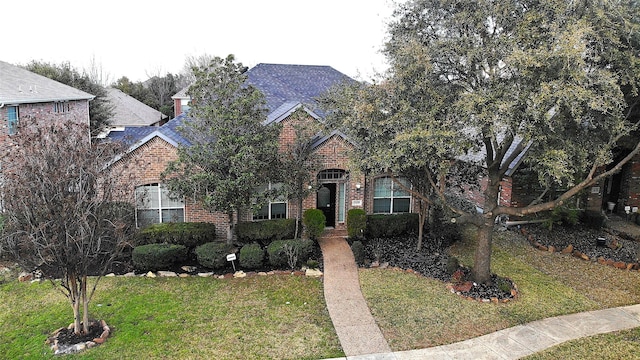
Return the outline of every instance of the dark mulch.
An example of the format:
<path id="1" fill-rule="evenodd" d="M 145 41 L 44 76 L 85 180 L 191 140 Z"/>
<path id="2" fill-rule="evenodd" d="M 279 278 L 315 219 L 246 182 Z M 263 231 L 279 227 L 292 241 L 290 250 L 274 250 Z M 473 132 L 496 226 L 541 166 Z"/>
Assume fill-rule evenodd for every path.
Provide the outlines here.
<path id="1" fill-rule="evenodd" d="M 488 284 L 477 284 L 470 281 L 470 270 L 459 265 L 456 259 L 448 254 L 448 247 L 458 239 L 452 238 L 434 242 L 426 242 L 420 251 L 416 250 L 417 236 L 407 236 L 394 238 L 374 239 L 366 242 L 365 247 L 366 260 L 364 265 L 369 265 L 374 261 L 381 263 L 387 263 L 392 267 L 398 267 L 406 270 L 411 269 L 423 276 L 443 281 L 461 285 L 456 291 L 461 295 L 477 299 L 487 299 L 496 298 L 500 300 L 513 299 L 512 290 L 516 287 L 511 280 L 492 274 L 492 282 Z M 456 274 L 456 278 L 451 277 Z"/>
<path id="2" fill-rule="evenodd" d="M 62 348 L 89 341 L 98 338 L 102 335 L 103 329 L 99 322 L 93 321 L 89 323 L 89 330 L 87 333 L 75 334 L 73 329 L 65 328 L 58 331 L 49 341 L 57 340 L 58 347 Z"/>
<path id="3" fill-rule="evenodd" d="M 530 225 L 525 228 L 529 234 L 533 235 L 534 240 L 546 246 L 554 246 L 559 252 L 571 245 L 574 249 L 588 256 L 592 259 L 602 258 L 629 263 L 637 263 L 640 249 L 640 244 L 636 241 L 627 239 L 612 231 L 605 228 L 599 229 L 593 229 L 577 225 L 575 226 L 555 226 L 551 229 L 540 224 L 536 225 Z M 598 238 L 604 238 L 605 242 L 604 246 L 598 246 L 597 241 Z"/>

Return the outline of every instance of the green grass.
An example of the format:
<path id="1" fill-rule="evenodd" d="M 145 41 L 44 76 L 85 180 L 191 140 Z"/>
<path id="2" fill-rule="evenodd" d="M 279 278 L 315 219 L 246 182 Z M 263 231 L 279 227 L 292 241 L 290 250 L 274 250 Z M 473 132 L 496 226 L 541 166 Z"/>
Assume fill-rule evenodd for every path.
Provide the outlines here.
<path id="1" fill-rule="evenodd" d="M 560 359 L 567 360 L 598 359 L 605 360 L 636 359 L 640 357 L 640 328 L 608 334 L 599 335 L 567 342 L 527 357 L 522 358 L 528 360 L 555 360 Z"/>
<path id="2" fill-rule="evenodd" d="M 407 350 L 435 346 L 464 340 L 505 328 L 549 317 L 585 311 L 632 304 L 640 302 L 640 273 L 620 270 L 590 262 L 586 262 L 567 255 L 555 254 L 534 250 L 524 239 L 512 232 L 495 234 L 492 261 L 492 272 L 511 278 L 519 288 L 519 299 L 505 304 L 489 304 L 466 300 L 449 292 L 441 282 L 398 271 L 375 269 L 361 269 L 360 274 L 361 288 L 375 318 L 393 350 Z M 469 233 L 466 240 L 459 243 L 450 250 L 460 261 L 471 267 L 474 244 Z"/>
<path id="3" fill-rule="evenodd" d="M 114 332 L 105 344 L 70 358 L 89 359 L 311 359 L 344 356 L 324 303 L 321 280 L 295 276 L 269 276 L 221 280 L 209 278 L 103 278 L 92 304 L 92 317 L 106 320 Z M 71 311 L 66 299 L 48 283 L 32 284 L 13 282 L 0 285 L 0 353 L 6 359 L 51 359 L 53 355 L 43 342 L 52 331 L 71 322 Z"/>

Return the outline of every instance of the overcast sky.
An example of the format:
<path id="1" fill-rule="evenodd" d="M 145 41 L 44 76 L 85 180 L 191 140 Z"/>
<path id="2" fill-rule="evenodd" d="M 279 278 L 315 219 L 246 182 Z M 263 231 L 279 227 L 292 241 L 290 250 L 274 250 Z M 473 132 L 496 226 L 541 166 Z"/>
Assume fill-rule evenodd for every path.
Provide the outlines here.
<path id="1" fill-rule="evenodd" d="M 25 64 L 33 60 L 57 63 L 67 61 L 79 69 L 87 68 L 93 58 L 113 82 L 124 75 L 135 81 L 145 80 L 150 75 L 181 72 L 186 57 L 207 54 L 224 57 L 233 53 L 237 60 L 248 66 L 265 63 L 328 65 L 358 80 L 371 80 L 375 71 L 386 69 L 384 57 L 379 53 L 387 36 L 387 26 L 395 6 L 393 0 L 232 0 L 188 1 L 128 0 L 91 1 L 81 0 L 13 0 L 5 7 L 13 16 L 3 16 L 2 27 L 6 38 L 4 50 L 0 54 L 0 60 L 15 64 Z"/>

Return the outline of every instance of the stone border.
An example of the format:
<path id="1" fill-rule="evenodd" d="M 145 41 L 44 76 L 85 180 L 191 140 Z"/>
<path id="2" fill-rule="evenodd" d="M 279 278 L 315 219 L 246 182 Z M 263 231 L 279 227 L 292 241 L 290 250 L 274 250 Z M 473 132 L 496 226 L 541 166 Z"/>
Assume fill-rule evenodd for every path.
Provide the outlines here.
<path id="1" fill-rule="evenodd" d="M 530 234 L 524 227 L 520 229 L 521 234 L 525 236 L 527 240 L 534 248 L 545 252 L 567 254 L 586 261 L 596 262 L 600 264 L 610 266 L 622 270 L 634 271 L 635 270 L 640 270 L 640 263 L 628 263 L 621 261 L 615 261 L 612 259 L 606 259 L 601 256 L 596 259 L 592 259 L 586 254 L 574 249 L 574 245 L 570 244 L 562 250 L 559 250 L 553 246 L 546 246 L 537 241 L 532 234 Z M 607 245 L 607 247 L 615 246 L 617 245 Z"/>
<path id="2" fill-rule="evenodd" d="M 100 320 L 100 325 L 103 330 L 100 337 L 92 339 L 91 341 L 82 342 L 75 344 L 67 346 L 59 346 L 57 337 L 61 331 L 66 328 L 61 328 L 57 330 L 46 340 L 45 344 L 51 344 L 51 349 L 54 353 L 54 355 L 71 354 L 79 353 L 83 351 L 97 346 L 104 343 L 107 339 L 111 332 L 111 330 L 104 320 Z M 70 330 L 74 329 L 74 324 L 72 323 L 65 329 Z"/>

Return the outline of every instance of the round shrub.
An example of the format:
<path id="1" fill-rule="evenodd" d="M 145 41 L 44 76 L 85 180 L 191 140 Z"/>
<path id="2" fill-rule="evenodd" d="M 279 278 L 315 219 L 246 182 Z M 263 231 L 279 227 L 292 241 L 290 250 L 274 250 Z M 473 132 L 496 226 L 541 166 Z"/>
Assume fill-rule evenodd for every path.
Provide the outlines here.
<path id="1" fill-rule="evenodd" d="M 323 232 L 326 225 L 326 218 L 322 211 L 318 209 L 306 209 L 303 214 L 303 223 L 305 227 L 308 237 L 313 240 L 317 240 Z"/>
<path id="2" fill-rule="evenodd" d="M 233 246 L 225 243 L 217 242 L 209 242 L 195 248 L 195 254 L 196 254 L 198 263 L 203 266 L 213 269 L 219 269 L 224 268 L 227 264 L 226 256 L 233 250 Z"/>
<path id="3" fill-rule="evenodd" d="M 265 253 L 260 244 L 256 243 L 252 243 L 242 247 L 239 254 L 239 262 L 241 267 L 248 269 L 256 269 L 262 267 L 264 261 Z"/>
<path id="4" fill-rule="evenodd" d="M 273 242 L 267 247 L 267 251 L 269 258 L 269 263 L 276 268 L 292 267 L 304 263 L 306 263 L 313 252 L 315 244 L 312 240 L 306 239 L 300 239 L 298 240 L 277 240 Z"/>
<path id="5" fill-rule="evenodd" d="M 350 209 L 347 214 L 347 225 L 348 237 L 352 239 L 360 239 L 364 237 L 364 233 L 366 225 L 366 212 L 362 209 Z"/>
<path id="6" fill-rule="evenodd" d="M 187 249 L 184 245 L 166 244 L 149 244 L 140 246 L 134 248 L 132 252 L 132 259 L 134 267 L 138 270 L 144 272 L 149 271 L 164 270 L 170 268 L 173 264 L 184 261 L 187 256 Z"/>
<path id="7" fill-rule="evenodd" d="M 365 251 L 363 243 L 360 241 L 354 241 L 351 247 L 356 263 L 356 264 L 360 265 L 364 264 L 365 256 Z"/>

